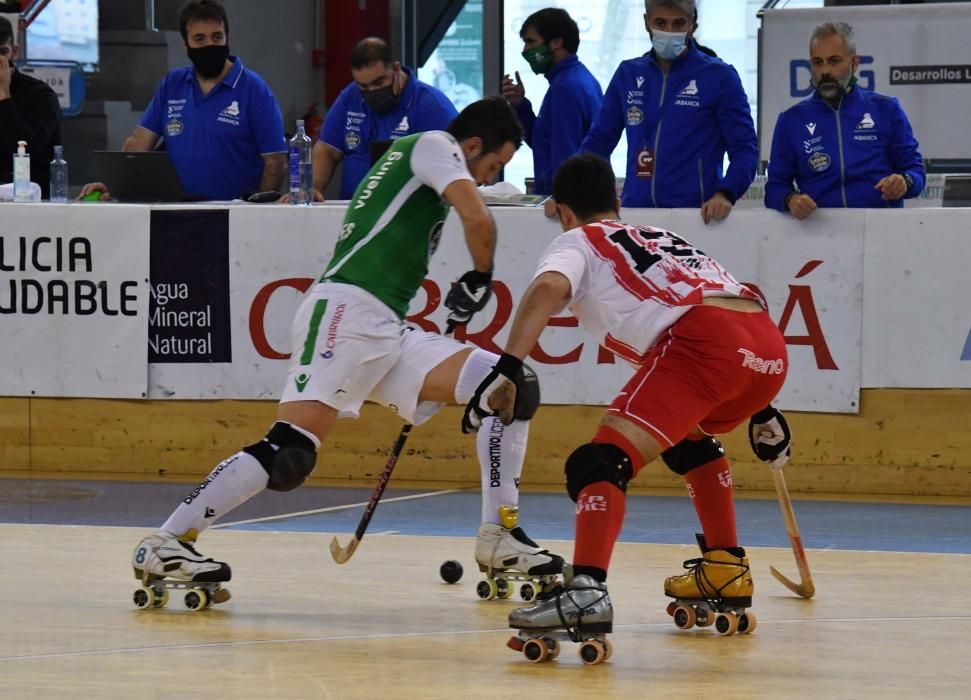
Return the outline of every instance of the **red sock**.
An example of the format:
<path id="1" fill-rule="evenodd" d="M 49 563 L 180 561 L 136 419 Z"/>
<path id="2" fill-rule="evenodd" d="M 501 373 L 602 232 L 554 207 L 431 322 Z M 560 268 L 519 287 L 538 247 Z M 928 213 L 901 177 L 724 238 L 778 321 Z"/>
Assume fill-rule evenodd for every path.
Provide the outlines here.
<path id="1" fill-rule="evenodd" d="M 602 481 L 590 484 L 581 490 L 577 500 L 575 546 L 573 562 L 574 566 L 589 567 L 602 570 L 606 574 L 613 548 L 622 528 L 626 507 L 626 495 L 617 485 Z M 643 458 L 635 446 L 621 433 L 609 427 L 600 426 L 591 442 L 611 444 L 621 449 L 631 461 L 632 473 L 634 477 L 644 465 Z"/>
<path id="2" fill-rule="evenodd" d="M 690 495 L 702 527 L 707 546 L 712 549 L 723 549 L 737 546 L 737 536 L 730 466 L 725 457 L 719 457 L 713 461 L 690 471 L 685 477 Z"/>
<path id="3" fill-rule="evenodd" d="M 615 485 L 604 481 L 599 481 L 584 487 L 578 497 L 576 507 L 576 530 L 573 562 L 575 566 L 593 567 L 607 571 L 613 548 L 622 528 L 626 504 L 626 494 Z"/>

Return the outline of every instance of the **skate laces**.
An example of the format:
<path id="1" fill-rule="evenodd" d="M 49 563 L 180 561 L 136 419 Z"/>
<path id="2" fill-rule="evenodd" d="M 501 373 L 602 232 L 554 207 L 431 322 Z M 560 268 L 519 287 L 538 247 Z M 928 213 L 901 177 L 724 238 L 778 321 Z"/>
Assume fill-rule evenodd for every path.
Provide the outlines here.
<path id="1" fill-rule="evenodd" d="M 750 567 L 745 564 L 730 562 L 708 562 L 713 565 L 734 566 L 739 568 L 740 572 L 719 587 L 714 585 L 709 578 L 704 566 L 705 560 L 703 557 L 684 561 L 683 565 L 687 572 L 692 575 L 699 590 L 703 595 L 712 596 L 709 600 L 713 601 L 715 596 L 720 596 L 724 590 L 746 574 Z"/>
<path id="2" fill-rule="evenodd" d="M 605 589 L 601 589 L 593 586 L 586 586 L 579 588 L 565 588 L 561 594 L 555 597 L 556 609 L 561 622 L 572 642 L 579 643 L 581 640 L 581 633 L 580 629 L 584 614 L 584 607 L 579 604 L 572 594 L 592 590 L 596 590 L 602 594 L 600 597 L 590 603 L 587 607 L 591 607 L 595 606 L 607 597 L 608 593 Z M 567 597 L 577 610 L 577 617 L 575 626 L 571 627 L 563 612 L 561 599 L 565 596 Z"/>

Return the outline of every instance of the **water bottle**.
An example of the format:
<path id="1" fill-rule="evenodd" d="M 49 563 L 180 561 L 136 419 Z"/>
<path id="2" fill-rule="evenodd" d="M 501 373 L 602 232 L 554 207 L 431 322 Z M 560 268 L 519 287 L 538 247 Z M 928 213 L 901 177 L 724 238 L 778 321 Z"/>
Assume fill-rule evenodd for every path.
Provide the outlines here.
<path id="1" fill-rule="evenodd" d="M 304 120 L 297 120 L 297 132 L 289 142 L 290 198 L 290 204 L 295 205 L 310 205 L 313 200 L 312 141 L 306 134 Z"/>
<path id="2" fill-rule="evenodd" d="M 14 202 L 31 202 L 33 197 L 31 182 L 30 167 L 30 158 L 26 151 L 27 141 L 18 141 L 18 147 L 16 152 L 13 157 L 13 170 Z"/>
<path id="3" fill-rule="evenodd" d="M 50 164 L 50 201 L 56 203 L 66 203 L 68 199 L 68 165 L 63 156 L 63 147 L 60 145 L 54 145 L 54 159 Z"/>

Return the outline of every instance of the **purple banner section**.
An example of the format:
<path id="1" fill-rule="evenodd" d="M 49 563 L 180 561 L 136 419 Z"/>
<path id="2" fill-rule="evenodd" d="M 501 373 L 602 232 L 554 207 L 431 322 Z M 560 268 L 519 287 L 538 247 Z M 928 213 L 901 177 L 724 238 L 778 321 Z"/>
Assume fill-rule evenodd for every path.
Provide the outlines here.
<path id="1" fill-rule="evenodd" d="M 158 210 L 151 213 L 150 273 L 151 291 L 148 339 L 148 362 L 153 363 L 227 363 L 232 361 L 228 253 L 228 210 Z"/>

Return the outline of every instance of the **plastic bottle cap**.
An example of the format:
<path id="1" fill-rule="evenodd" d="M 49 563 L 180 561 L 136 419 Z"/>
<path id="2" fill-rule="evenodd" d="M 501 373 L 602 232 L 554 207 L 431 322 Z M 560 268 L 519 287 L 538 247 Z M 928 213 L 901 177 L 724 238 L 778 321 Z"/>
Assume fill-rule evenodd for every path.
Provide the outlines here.
<path id="1" fill-rule="evenodd" d="M 18 141 L 18 152 L 17 150 L 18 155 L 26 155 L 26 151 L 27 141 Z"/>

